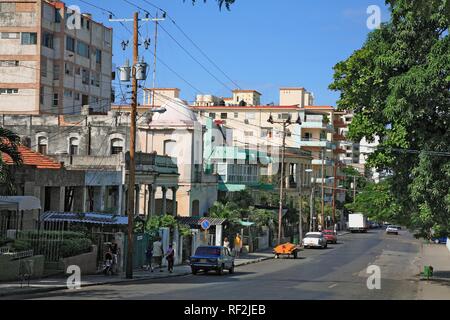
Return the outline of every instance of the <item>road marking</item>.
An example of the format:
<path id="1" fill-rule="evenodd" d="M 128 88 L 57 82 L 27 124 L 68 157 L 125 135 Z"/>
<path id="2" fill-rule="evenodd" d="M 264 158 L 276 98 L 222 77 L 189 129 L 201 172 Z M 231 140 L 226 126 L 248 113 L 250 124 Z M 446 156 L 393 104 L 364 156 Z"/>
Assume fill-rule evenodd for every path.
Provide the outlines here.
<path id="1" fill-rule="evenodd" d="M 333 284 L 328 287 L 329 288 L 333 288 L 337 286 L 339 284 Z"/>

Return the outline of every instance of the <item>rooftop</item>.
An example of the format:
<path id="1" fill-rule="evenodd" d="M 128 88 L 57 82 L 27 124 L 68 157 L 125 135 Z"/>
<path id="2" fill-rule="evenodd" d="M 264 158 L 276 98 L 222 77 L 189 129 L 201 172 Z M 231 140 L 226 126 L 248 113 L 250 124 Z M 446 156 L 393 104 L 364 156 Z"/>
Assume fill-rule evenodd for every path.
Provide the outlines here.
<path id="1" fill-rule="evenodd" d="M 34 151 L 26 147 L 21 145 L 18 149 L 22 157 L 23 163 L 25 165 L 35 166 L 39 169 L 61 169 L 62 165 L 58 162 L 49 157 Z M 13 162 L 10 156 L 2 152 L 2 157 L 4 162 L 9 165 L 13 165 Z"/>

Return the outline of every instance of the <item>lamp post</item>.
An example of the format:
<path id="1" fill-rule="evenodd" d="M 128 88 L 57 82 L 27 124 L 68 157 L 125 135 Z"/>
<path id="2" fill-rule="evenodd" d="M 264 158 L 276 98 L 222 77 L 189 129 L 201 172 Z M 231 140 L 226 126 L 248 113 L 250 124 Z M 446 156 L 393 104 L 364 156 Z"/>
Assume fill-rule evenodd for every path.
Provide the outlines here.
<path id="1" fill-rule="evenodd" d="M 286 128 L 292 124 L 292 117 L 290 114 L 287 120 L 281 121 L 274 121 L 271 114 L 267 121 L 272 124 L 282 124 L 283 126 L 282 152 L 281 165 L 280 193 L 279 209 L 278 220 L 278 232 L 277 245 L 281 244 L 281 235 L 282 221 L 283 199 L 283 186 L 285 182 L 284 179 L 284 163 L 285 159 L 286 137 Z M 299 114 L 295 124 L 302 125 L 301 119 Z"/>
<path id="2" fill-rule="evenodd" d="M 312 183 L 310 199 L 310 224 L 309 231 L 312 232 L 313 230 L 313 222 L 314 204 L 314 199 L 315 185 L 316 181 L 314 176 L 314 182 Z M 313 173 L 313 169 L 306 169 L 305 172 L 309 173 Z"/>

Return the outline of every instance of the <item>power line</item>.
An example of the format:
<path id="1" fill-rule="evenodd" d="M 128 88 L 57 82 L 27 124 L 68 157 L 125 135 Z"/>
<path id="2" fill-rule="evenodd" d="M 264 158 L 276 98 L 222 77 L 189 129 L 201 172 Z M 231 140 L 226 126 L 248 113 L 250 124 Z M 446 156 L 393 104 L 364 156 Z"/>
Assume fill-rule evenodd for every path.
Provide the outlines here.
<path id="1" fill-rule="evenodd" d="M 141 0 L 148 4 L 166 13 L 167 16 L 179 31 L 190 41 L 192 45 L 194 45 L 201 54 L 217 69 L 229 80 L 239 89 L 241 88 L 238 84 L 227 75 L 217 64 L 193 41 L 191 37 L 189 37 L 186 33 L 176 22 L 173 17 L 172 17 L 164 10 L 158 7 L 146 0 Z"/>

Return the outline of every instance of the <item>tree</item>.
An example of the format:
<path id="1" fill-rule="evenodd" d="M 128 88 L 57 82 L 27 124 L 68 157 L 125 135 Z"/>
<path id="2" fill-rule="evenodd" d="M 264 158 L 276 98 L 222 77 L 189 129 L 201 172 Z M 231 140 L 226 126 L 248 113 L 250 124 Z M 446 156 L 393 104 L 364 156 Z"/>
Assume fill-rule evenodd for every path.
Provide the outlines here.
<path id="1" fill-rule="evenodd" d="M 6 186 L 7 191 L 10 195 L 14 193 L 14 189 L 13 178 L 11 177 L 10 168 L 6 165 L 2 156 L 1 155 L 4 153 L 9 156 L 12 160 L 14 164 L 18 165 L 22 164 L 22 158 L 18 148 L 20 144 L 20 138 L 18 135 L 11 131 L 0 126 L 0 184 Z"/>
<path id="2" fill-rule="evenodd" d="M 376 151 L 368 157 L 368 165 L 381 170 L 388 170 L 394 174 L 387 187 L 398 210 L 395 214 L 399 220 L 404 220 L 407 225 L 426 233 L 433 229 L 450 231 L 450 160 L 449 154 L 450 129 L 450 39 L 448 34 L 450 5 L 450 0 L 413 1 L 409 0 L 387 0 L 391 13 L 391 21 L 370 34 L 362 48 L 356 51 L 346 60 L 337 64 L 335 68 L 334 81 L 329 87 L 333 90 L 340 91 L 339 110 L 353 110 L 355 114 L 353 121 L 349 128 L 349 136 L 354 142 L 365 138 L 371 143 L 377 135 L 381 142 Z"/>
<path id="3" fill-rule="evenodd" d="M 220 9 L 221 9 L 224 4 L 228 11 L 229 9 L 230 11 L 230 6 L 236 1 L 234 0 L 216 0 L 218 4 Z M 192 3 L 194 4 L 198 1 L 196 0 L 192 0 Z M 208 1 L 204 0 L 202 1 L 205 3 Z M 187 0 L 183 0 L 184 2 Z"/>

